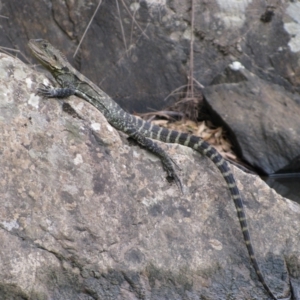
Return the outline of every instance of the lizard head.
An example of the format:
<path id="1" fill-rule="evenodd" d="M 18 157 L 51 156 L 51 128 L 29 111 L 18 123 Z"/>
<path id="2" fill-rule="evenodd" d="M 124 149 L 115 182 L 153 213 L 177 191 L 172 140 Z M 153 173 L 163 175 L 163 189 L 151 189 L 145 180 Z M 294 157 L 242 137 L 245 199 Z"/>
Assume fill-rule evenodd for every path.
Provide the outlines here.
<path id="1" fill-rule="evenodd" d="M 51 71 L 58 71 L 64 68 L 68 63 L 66 57 L 57 49 L 50 44 L 47 40 L 39 39 L 31 39 L 28 44 L 29 47 L 33 53 L 36 58 L 47 68 Z"/>

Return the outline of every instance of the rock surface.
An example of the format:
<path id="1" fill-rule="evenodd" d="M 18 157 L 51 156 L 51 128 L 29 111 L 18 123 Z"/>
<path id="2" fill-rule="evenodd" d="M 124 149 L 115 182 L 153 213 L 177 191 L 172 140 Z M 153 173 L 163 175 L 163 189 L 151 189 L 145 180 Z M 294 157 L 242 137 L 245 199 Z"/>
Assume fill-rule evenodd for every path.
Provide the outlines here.
<path id="1" fill-rule="evenodd" d="M 67 101 L 74 109 L 61 101 L 42 99 L 34 94 L 37 84 L 45 80 L 44 76 L 35 72 L 21 62 L 0 54 L 0 137 L 1 141 L 0 230 L 0 299 L 156 299 L 268 299 L 249 261 L 234 207 L 222 176 L 210 161 L 185 147 L 162 144 L 181 168 L 180 174 L 185 188 L 184 194 L 180 193 L 175 185 L 167 182 L 159 160 L 151 154 L 137 146 L 129 145 L 125 137 L 114 130 L 98 111 L 85 102 L 75 97 Z M 299 234 L 300 220 L 300 206 L 279 196 L 257 177 L 248 175 L 232 167 L 244 199 L 256 254 L 270 288 L 278 295 L 289 294 L 288 278 L 284 266 L 283 257 L 286 262 L 295 287 L 299 286 L 300 244 Z"/>
<path id="2" fill-rule="evenodd" d="M 300 164 L 300 122 L 299 118 L 300 112 L 300 95 L 289 93 L 283 87 L 273 84 L 261 79 L 257 76 L 247 70 L 240 63 L 236 62 L 226 68 L 223 73 L 214 79 L 211 86 L 207 87 L 203 91 L 208 107 L 230 131 L 232 140 L 236 142 L 236 149 L 239 153 L 239 156 L 252 166 L 265 174 L 271 174 L 282 171 L 289 172 L 293 172 L 299 170 Z"/>

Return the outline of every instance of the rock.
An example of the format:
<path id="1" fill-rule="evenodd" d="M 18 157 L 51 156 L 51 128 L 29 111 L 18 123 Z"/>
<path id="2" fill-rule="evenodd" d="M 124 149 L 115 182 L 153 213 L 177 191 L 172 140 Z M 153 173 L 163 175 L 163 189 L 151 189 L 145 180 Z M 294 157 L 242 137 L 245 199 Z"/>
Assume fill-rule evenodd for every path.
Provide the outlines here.
<path id="1" fill-rule="evenodd" d="M 198 0 L 194 7 L 195 25 L 191 29 L 191 0 L 183 0 L 103 1 L 93 20 L 81 45 L 79 55 L 74 59 L 73 54 L 96 8 L 98 1 L 82 0 L 67 1 L 49 0 L 42 1 L 28 0 L 21 7 L 18 0 L 5 1 L 0 8 L 1 15 L 8 18 L 1 18 L 1 25 L 6 34 L 0 35 L 0 44 L 8 48 L 14 48 L 22 51 L 20 57 L 31 58 L 27 43 L 29 38 L 45 38 L 61 49 L 70 60 L 80 71 L 110 94 L 121 106 L 131 112 L 143 112 L 155 109 L 162 109 L 180 98 L 182 89 L 177 90 L 188 83 L 190 64 L 194 65 L 194 78 L 206 87 L 229 63 L 238 60 L 253 73 L 264 79 L 282 86 L 291 91 L 299 91 L 300 74 L 299 27 L 299 2 L 277 1 L 275 5 L 267 6 L 266 1 L 232 0 L 224 1 L 216 0 L 212 1 Z M 191 32 L 194 32 L 194 52 L 193 63 L 190 59 Z M 166 97 L 176 90 L 172 97 Z"/>
<path id="2" fill-rule="evenodd" d="M 240 157 L 252 166 L 265 174 L 271 174 L 282 171 L 289 172 L 295 172 L 300 170 L 300 166 L 299 162 L 300 156 L 299 150 L 300 146 L 300 123 L 299 119 L 300 111 L 300 99 L 299 95 L 288 92 L 284 88 L 261 79 L 259 77 L 245 69 L 240 63 L 236 62 L 225 69 L 223 73 L 218 76 L 212 81 L 212 85 L 204 89 L 203 93 L 205 97 L 207 105 L 212 113 L 228 128 Z"/>
<path id="3" fill-rule="evenodd" d="M 183 146 L 161 144 L 180 166 L 185 191 L 182 195 L 176 185 L 168 183 L 160 162 L 155 156 L 135 145 L 129 145 L 124 135 L 117 132 L 108 124 L 100 112 L 82 100 L 75 97 L 66 100 L 74 109 L 63 109 L 62 101 L 54 99 L 42 99 L 35 95 L 36 86 L 47 79 L 16 59 L 0 54 L 0 82 L 1 104 L 0 114 L 1 166 L 0 204 L 2 208 L 0 222 L 0 291 L 1 299 L 153 299 L 226 299 L 229 294 L 231 299 L 268 299 L 250 263 L 234 207 L 225 183 L 217 168 L 206 158 Z M 299 285 L 299 224 L 300 206 L 278 195 L 256 176 L 246 174 L 233 167 L 233 171 L 243 196 L 257 258 L 270 288 L 278 295 L 289 294 L 288 278 L 285 272 L 284 258 L 293 276 L 293 288 Z"/>
<path id="4" fill-rule="evenodd" d="M 292 174 L 285 176 L 281 174 L 278 175 L 272 176 L 271 176 L 267 178 L 263 178 L 266 183 L 278 193 L 284 197 L 294 201 L 298 203 L 300 203 L 299 184 L 299 175 L 298 177 L 293 174 Z"/>

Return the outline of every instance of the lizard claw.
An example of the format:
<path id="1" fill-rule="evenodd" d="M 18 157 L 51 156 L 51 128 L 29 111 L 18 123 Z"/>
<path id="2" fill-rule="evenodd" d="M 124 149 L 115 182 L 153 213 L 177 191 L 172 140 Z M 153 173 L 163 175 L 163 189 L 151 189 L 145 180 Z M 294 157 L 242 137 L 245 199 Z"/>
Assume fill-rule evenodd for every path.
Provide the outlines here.
<path id="1" fill-rule="evenodd" d="M 53 89 L 49 86 L 44 85 L 46 84 L 41 84 L 39 88 L 37 90 L 36 95 L 39 95 L 43 97 L 50 98 L 54 96 L 52 90 Z"/>
<path id="2" fill-rule="evenodd" d="M 184 193 L 183 190 L 183 186 L 181 181 L 179 177 L 175 174 L 174 173 L 173 177 L 176 184 L 180 190 L 182 194 Z"/>
<path id="3" fill-rule="evenodd" d="M 167 179 L 171 179 L 171 180 L 175 181 L 176 184 L 180 190 L 183 195 L 183 187 L 182 183 L 180 179 L 177 175 L 176 173 L 172 173 L 168 172 L 168 174 Z"/>

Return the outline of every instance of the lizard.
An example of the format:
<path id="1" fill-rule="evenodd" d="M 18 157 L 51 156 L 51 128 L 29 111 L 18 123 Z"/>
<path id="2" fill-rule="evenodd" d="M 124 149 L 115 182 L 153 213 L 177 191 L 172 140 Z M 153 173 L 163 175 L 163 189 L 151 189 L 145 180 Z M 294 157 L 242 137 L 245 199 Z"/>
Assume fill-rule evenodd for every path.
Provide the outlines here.
<path id="1" fill-rule="evenodd" d="M 33 54 L 51 73 L 60 86 L 59 88 L 53 88 L 43 85 L 37 89 L 37 93 L 47 98 L 64 98 L 75 95 L 83 99 L 97 108 L 114 128 L 125 133 L 139 144 L 160 158 L 163 166 L 167 173 L 168 177 L 172 178 L 182 191 L 182 184 L 175 170 L 175 164 L 165 151 L 153 140 L 158 140 L 167 143 L 177 143 L 191 148 L 210 159 L 219 170 L 227 184 L 231 197 L 235 205 L 245 244 L 251 261 L 259 280 L 271 298 L 277 300 L 277 299 L 267 284 L 261 271 L 256 258 L 247 223 L 245 211 L 242 199 L 232 172 L 228 163 L 213 146 L 199 137 L 185 133 L 167 129 L 141 119 L 128 113 L 124 110 L 109 96 L 96 85 L 79 72 L 71 65 L 63 54 L 46 40 L 42 39 L 31 39 L 28 44 Z"/>

